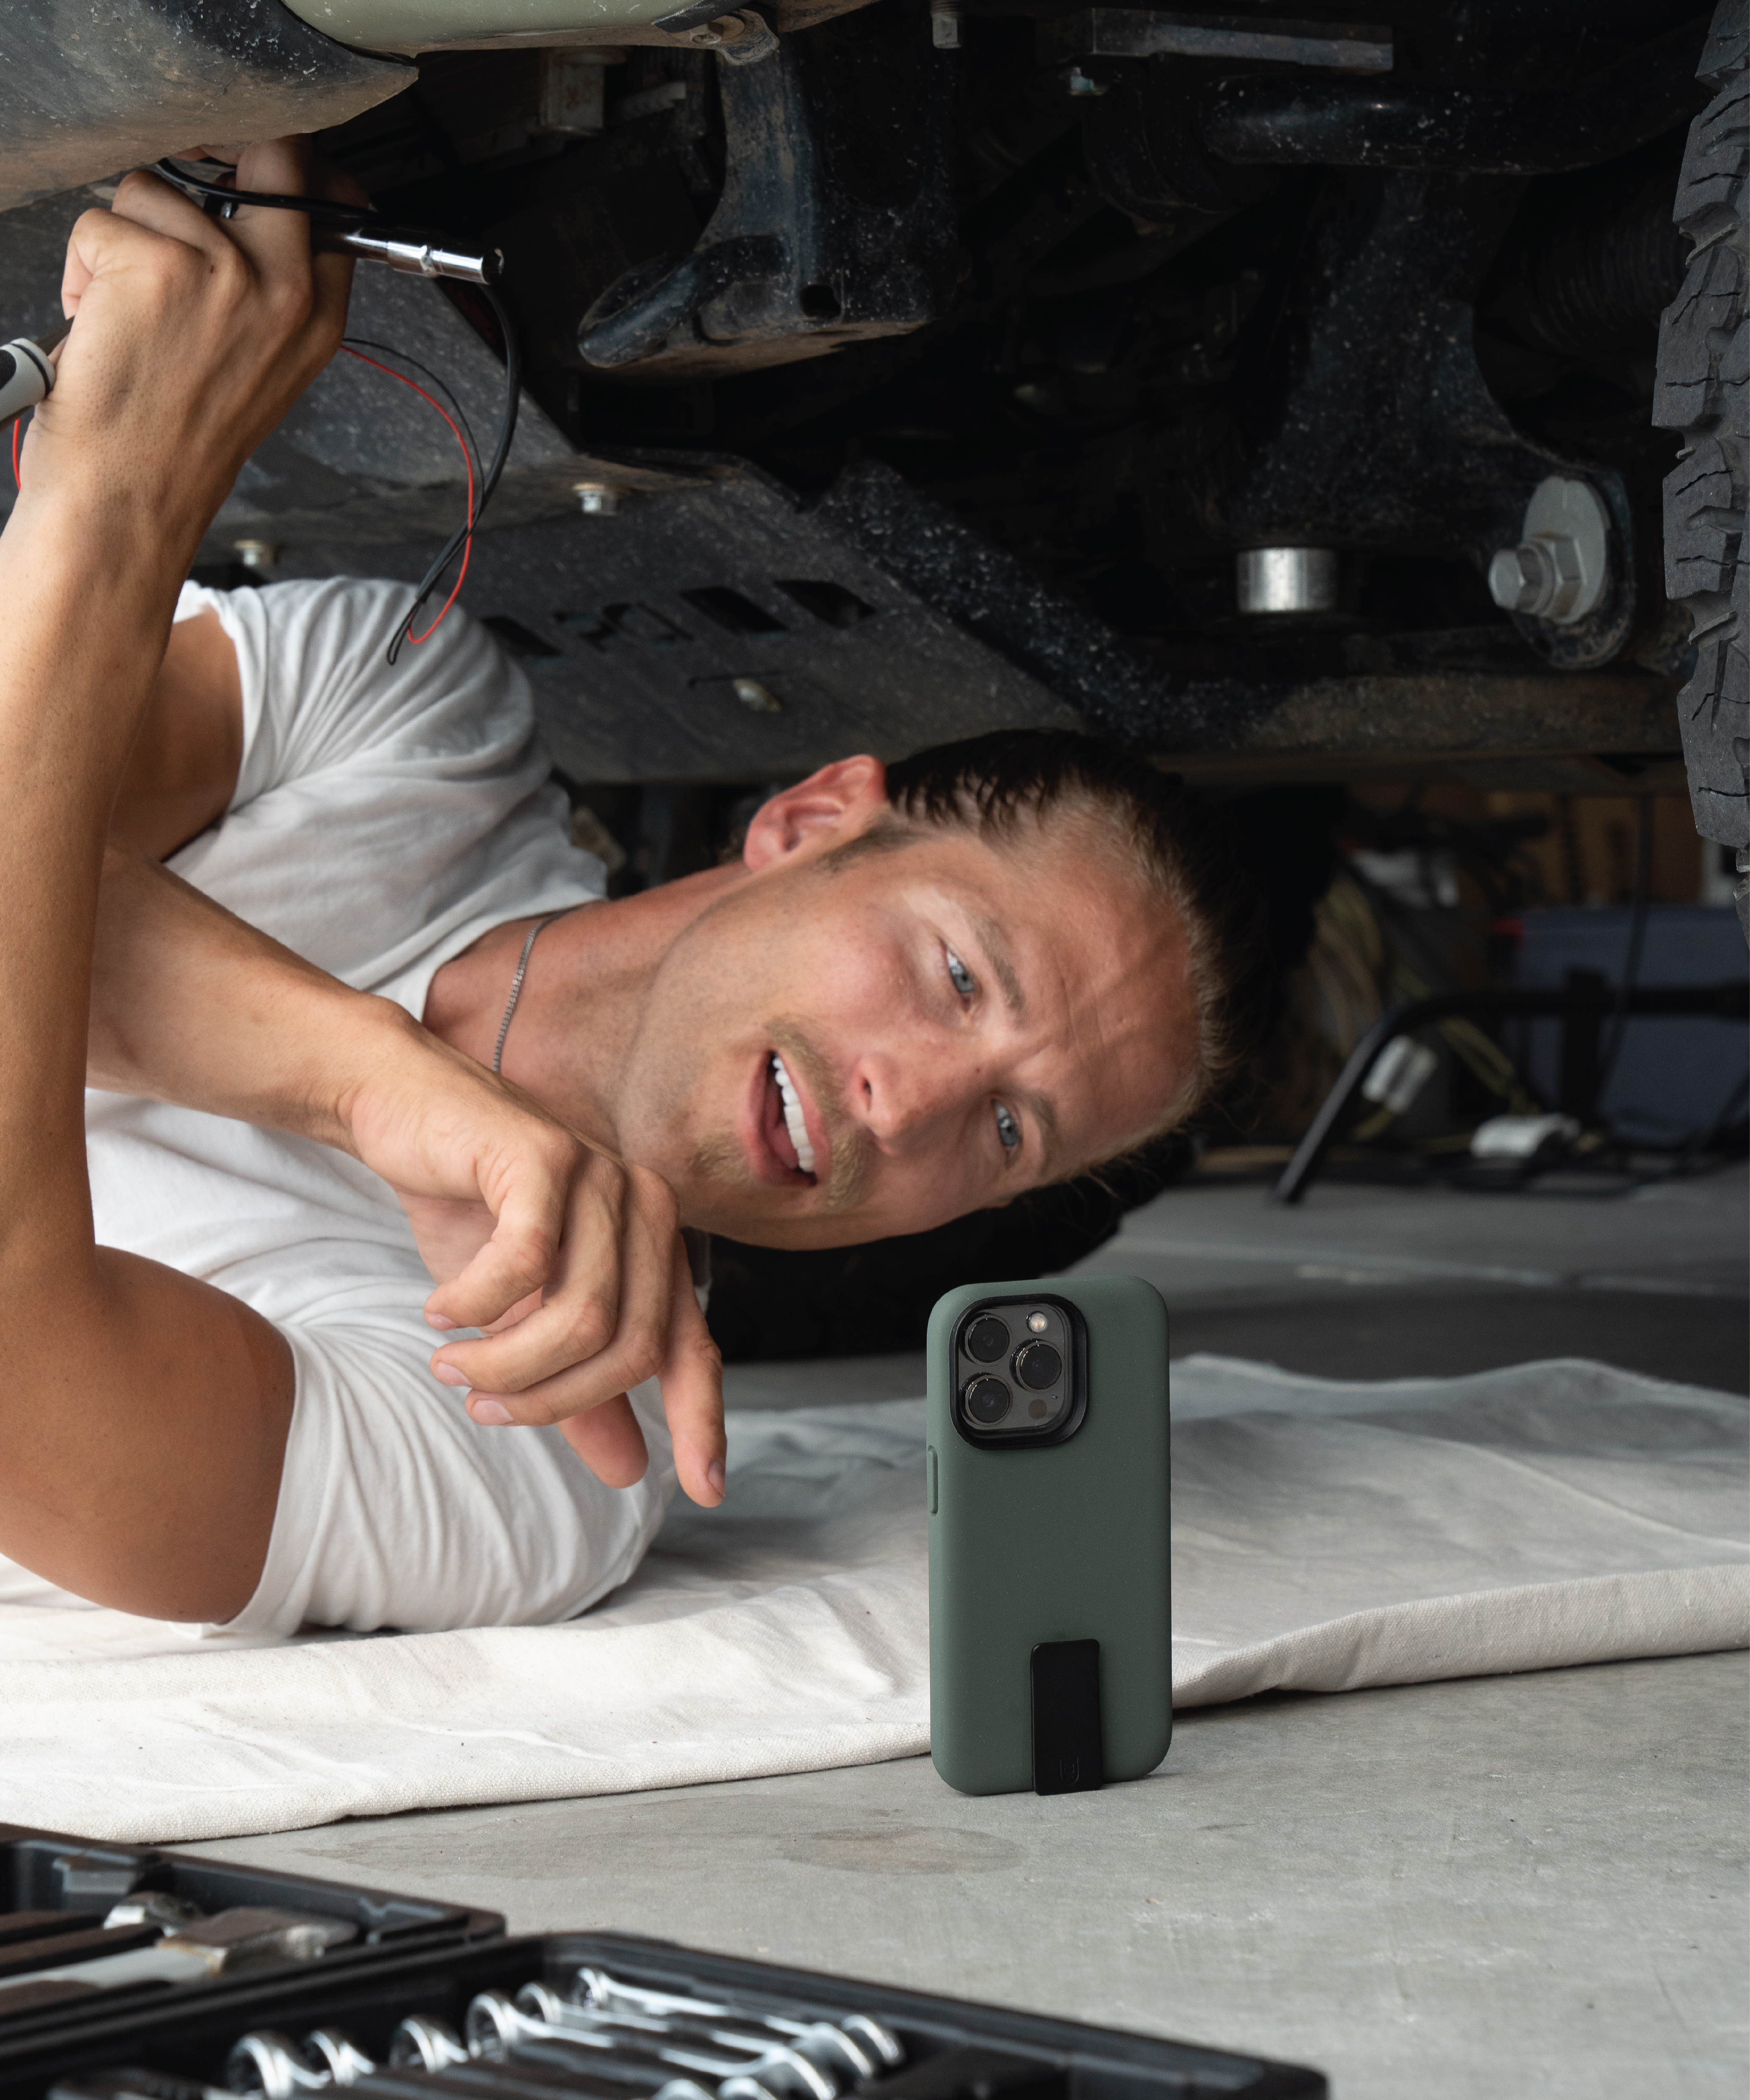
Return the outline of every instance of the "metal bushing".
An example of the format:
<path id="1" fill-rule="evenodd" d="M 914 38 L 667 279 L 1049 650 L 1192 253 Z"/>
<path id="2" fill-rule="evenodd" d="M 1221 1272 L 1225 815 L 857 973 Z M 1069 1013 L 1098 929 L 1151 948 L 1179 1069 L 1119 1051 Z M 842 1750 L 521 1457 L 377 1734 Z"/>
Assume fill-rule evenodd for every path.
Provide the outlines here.
<path id="1" fill-rule="evenodd" d="M 1324 547 L 1272 546 L 1241 551 L 1236 569 L 1239 611 L 1247 614 L 1299 614 L 1329 611 L 1337 606 L 1340 568 L 1337 550 Z"/>

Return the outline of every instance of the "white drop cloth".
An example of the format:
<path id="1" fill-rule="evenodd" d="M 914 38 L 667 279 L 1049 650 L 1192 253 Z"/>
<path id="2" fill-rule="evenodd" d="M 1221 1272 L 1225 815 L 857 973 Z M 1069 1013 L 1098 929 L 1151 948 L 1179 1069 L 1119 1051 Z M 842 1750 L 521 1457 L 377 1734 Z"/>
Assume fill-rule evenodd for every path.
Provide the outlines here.
<path id="1" fill-rule="evenodd" d="M 869 1762 L 923 1752 L 928 1738 L 922 1401 L 732 1416 L 730 1497 L 721 1513 L 677 1507 L 640 1573 L 609 1604 L 565 1626 L 418 1635 L 192 1643 L 183 1631 L 94 1608 L 0 1608 L 0 1818 L 114 1839 L 165 1842 L 251 1833 L 407 1809 L 612 1792 Z M 1210 1704 L 1276 1688 L 1319 1691 L 1750 1645 L 1744 1401 L 1570 1361 L 1452 1379 L 1341 1385 L 1216 1357 L 1174 1366 L 1175 1685 L 1181 1705 Z"/>

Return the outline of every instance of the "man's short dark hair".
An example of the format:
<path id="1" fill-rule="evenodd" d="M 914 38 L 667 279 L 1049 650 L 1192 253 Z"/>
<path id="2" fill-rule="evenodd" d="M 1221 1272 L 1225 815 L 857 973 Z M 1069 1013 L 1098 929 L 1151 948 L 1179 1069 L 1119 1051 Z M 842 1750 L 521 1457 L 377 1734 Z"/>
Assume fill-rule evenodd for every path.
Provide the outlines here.
<path id="1" fill-rule="evenodd" d="M 1212 1097 L 1227 1091 L 1252 1052 L 1263 1001 L 1265 946 L 1262 900 L 1225 820 L 1183 782 L 1139 757 L 1083 735 L 1051 730 L 997 731 L 927 749 L 888 766 L 887 793 L 893 810 L 912 821 L 964 824 L 994 838 L 1012 833 L 1022 821 L 1082 811 L 1109 823 L 1121 849 L 1129 850 L 1141 880 L 1170 900 L 1185 927 L 1197 1016 L 1197 1066 L 1192 1079 L 1166 1106 L 1152 1136 L 1183 1123 Z"/>

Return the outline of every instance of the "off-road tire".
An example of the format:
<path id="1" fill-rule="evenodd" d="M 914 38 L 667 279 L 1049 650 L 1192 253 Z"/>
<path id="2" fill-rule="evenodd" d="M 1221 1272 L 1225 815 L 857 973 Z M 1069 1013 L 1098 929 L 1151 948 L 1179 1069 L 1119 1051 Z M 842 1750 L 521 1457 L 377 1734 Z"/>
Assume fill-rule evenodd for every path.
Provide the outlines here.
<path id="1" fill-rule="evenodd" d="M 1660 323 L 1653 422 L 1684 433 L 1684 452 L 1664 486 L 1666 595 L 1690 608 L 1696 666 L 1679 697 L 1682 735 L 1695 821 L 1703 837 L 1738 849 L 1741 877 L 1750 863 L 1750 551 L 1744 545 L 1750 403 L 1750 329 L 1745 307 L 1750 279 L 1750 236 L 1747 236 L 1747 166 L 1750 166 L 1750 10 L 1746 0 L 1722 0 L 1713 17 L 1697 77 L 1717 92 L 1690 127 L 1673 218 L 1695 244 L 1682 287 Z M 1740 879 L 1735 901 L 1750 938 L 1750 880 Z"/>

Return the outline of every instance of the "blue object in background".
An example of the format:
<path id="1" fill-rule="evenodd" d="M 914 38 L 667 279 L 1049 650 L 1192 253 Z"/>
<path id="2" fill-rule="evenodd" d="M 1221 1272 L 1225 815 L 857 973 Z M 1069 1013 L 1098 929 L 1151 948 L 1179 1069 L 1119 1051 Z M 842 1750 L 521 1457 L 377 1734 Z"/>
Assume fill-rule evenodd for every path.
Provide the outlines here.
<path id="1" fill-rule="evenodd" d="M 1743 1081 L 1750 1043 L 1742 1024 L 1709 1017 L 1630 1019 L 1619 1059 L 1598 1105 L 1603 1118 L 1620 1136 L 1655 1145 L 1674 1145 L 1709 1128 Z M 1743 977 L 1750 964 L 1737 915 L 1731 905 L 1651 906 L 1638 982 L 1642 986 L 1707 985 Z M 1525 986 L 1560 986 L 1571 969 L 1596 970 L 1616 989 L 1621 983 L 1633 915 L 1626 907 L 1565 907 L 1527 912 L 1514 982 Z M 1559 1092 L 1561 1024 L 1554 1021 L 1509 1025 L 1505 1042 L 1541 1096 L 1554 1105 Z M 1606 1018 L 1600 1054 L 1607 1054 L 1615 1024 Z"/>

